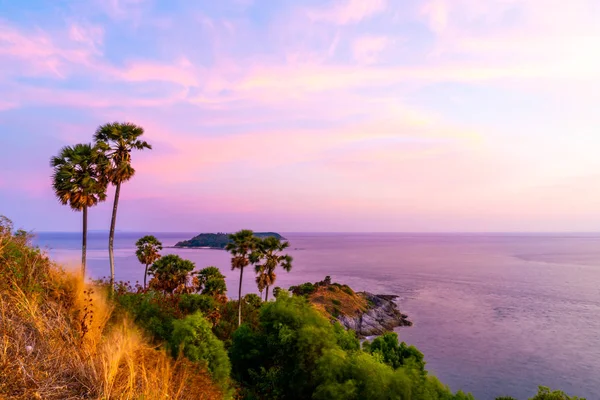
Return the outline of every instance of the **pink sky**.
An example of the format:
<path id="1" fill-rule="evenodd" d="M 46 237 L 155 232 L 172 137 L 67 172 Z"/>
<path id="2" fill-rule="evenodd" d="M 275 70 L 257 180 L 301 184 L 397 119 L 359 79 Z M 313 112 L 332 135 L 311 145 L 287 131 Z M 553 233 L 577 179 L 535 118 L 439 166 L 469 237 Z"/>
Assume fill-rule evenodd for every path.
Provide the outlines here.
<path id="1" fill-rule="evenodd" d="M 137 176 L 124 187 L 118 227 L 123 230 L 196 231 L 250 229 L 289 231 L 598 231 L 600 226 L 600 112 L 600 3 L 594 0 L 546 1 L 542 8 L 538 0 L 421 0 L 417 1 L 365 0 L 263 2 L 248 0 L 181 2 L 138 0 L 91 1 L 8 5 L 0 20 L 0 211 L 28 230 L 79 230 L 80 216 L 55 201 L 50 187 L 48 161 L 63 145 L 90 141 L 96 126 L 109 121 L 131 121 L 144 127 L 153 151 L 133 155 Z M 108 202 L 90 212 L 91 229 L 107 229 L 111 214 Z"/>

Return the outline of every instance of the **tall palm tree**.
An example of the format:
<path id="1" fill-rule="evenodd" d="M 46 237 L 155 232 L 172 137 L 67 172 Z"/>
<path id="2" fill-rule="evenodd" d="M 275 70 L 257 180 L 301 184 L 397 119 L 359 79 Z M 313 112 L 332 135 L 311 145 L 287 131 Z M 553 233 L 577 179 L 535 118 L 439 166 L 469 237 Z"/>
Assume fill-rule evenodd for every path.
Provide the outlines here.
<path id="1" fill-rule="evenodd" d="M 102 146 L 93 146 L 89 144 L 79 144 L 62 148 L 58 155 L 51 158 L 50 163 L 53 169 L 52 184 L 55 194 L 62 205 L 69 205 L 74 211 L 83 211 L 82 248 L 82 273 L 85 277 L 86 264 L 88 208 L 93 206 L 105 200 L 107 183 L 104 177 L 108 161 L 104 154 Z"/>
<path id="2" fill-rule="evenodd" d="M 263 284 L 266 290 L 265 301 L 268 301 L 269 287 L 275 284 L 276 278 L 275 270 L 279 267 L 283 268 L 287 272 L 291 271 L 293 258 L 289 255 L 280 253 L 289 247 L 289 242 L 282 242 L 278 237 L 267 237 L 259 242 L 257 253 L 258 252 L 262 264 L 256 264 L 256 272 L 259 274 L 257 278 L 257 284 L 260 280 L 262 286 Z"/>
<path id="3" fill-rule="evenodd" d="M 141 264 L 145 265 L 144 284 L 144 288 L 148 287 L 146 283 L 147 279 L 148 267 L 151 265 L 161 257 L 159 251 L 162 250 L 162 244 L 156 237 L 151 235 L 147 235 L 139 239 L 136 243 L 137 250 L 136 251 L 136 255 Z"/>
<path id="4" fill-rule="evenodd" d="M 232 270 L 236 269 L 240 269 L 240 278 L 238 296 L 238 326 L 241 325 L 242 298 L 241 294 L 242 290 L 243 272 L 245 267 L 256 261 L 255 256 L 255 251 L 257 247 L 257 240 L 252 230 L 243 230 L 230 235 L 231 242 L 226 245 L 225 249 L 232 254 L 231 262 L 232 266 Z"/>
<path id="5" fill-rule="evenodd" d="M 131 154 L 132 150 L 140 150 L 153 148 L 148 143 L 139 139 L 144 134 L 144 129 L 132 123 L 127 122 L 123 123 L 114 122 L 103 125 L 98 128 L 94 135 L 94 140 L 106 148 L 106 155 L 110 161 L 110 168 L 107 173 L 106 177 L 109 183 L 116 187 L 109 237 L 109 247 L 110 279 L 111 287 L 114 287 L 114 238 L 119 197 L 122 183 L 131 179 L 135 175 L 135 170 L 131 163 Z"/>

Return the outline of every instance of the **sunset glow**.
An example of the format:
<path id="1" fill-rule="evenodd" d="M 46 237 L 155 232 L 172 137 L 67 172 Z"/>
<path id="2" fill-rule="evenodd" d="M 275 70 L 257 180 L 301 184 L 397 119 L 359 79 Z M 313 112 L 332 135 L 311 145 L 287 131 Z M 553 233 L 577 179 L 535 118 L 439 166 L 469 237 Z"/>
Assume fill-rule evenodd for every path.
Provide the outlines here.
<path id="1" fill-rule="evenodd" d="M 49 158 L 64 145 L 91 141 L 96 126 L 111 121 L 131 121 L 142 126 L 153 150 L 133 154 L 137 176 L 123 187 L 118 227 L 123 230 L 176 231 L 230 231 L 241 229 L 292 231 L 598 231 L 600 224 L 600 3 L 596 0 L 499 0 L 487 1 L 465 0 L 217 1 L 101 0 L 86 2 L 0 2 L 0 214 L 10 215 L 17 225 L 40 230 L 79 230 L 80 217 L 55 201 L 50 183 Z M 112 205 L 108 202 L 90 212 L 90 228 L 107 230 Z"/>

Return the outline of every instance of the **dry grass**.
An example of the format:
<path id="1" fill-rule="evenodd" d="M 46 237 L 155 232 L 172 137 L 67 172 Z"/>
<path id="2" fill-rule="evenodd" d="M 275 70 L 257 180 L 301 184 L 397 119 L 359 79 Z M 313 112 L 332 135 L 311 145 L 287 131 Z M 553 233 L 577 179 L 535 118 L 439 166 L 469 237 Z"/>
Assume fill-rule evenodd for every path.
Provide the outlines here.
<path id="1" fill-rule="evenodd" d="M 0 221 L 0 399 L 220 399 L 224 396 L 205 370 L 186 360 L 173 360 L 165 351 L 151 347 L 135 326 L 125 318 L 113 318 L 113 308 L 106 298 L 73 274 L 67 273 L 49 261 L 43 253 L 28 246 L 26 237 L 11 235 L 5 221 Z"/>
<path id="2" fill-rule="evenodd" d="M 368 303 L 364 295 L 360 293 L 356 293 L 348 289 L 345 291 L 340 287 L 336 285 L 326 285 L 318 287 L 316 291 L 309 296 L 309 301 L 324 315 L 328 317 L 332 315 L 339 315 L 356 316 L 368 310 Z"/>

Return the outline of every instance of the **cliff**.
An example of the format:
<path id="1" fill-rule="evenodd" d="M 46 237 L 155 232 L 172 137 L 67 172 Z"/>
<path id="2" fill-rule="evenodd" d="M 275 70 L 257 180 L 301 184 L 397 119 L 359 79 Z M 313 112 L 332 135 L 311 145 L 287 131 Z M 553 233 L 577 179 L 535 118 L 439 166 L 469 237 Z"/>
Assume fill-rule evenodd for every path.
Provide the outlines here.
<path id="1" fill-rule="evenodd" d="M 309 282 L 289 289 L 296 295 L 304 295 L 318 310 L 329 318 L 336 319 L 346 328 L 354 330 L 359 337 L 383 334 L 399 326 L 411 326 L 412 322 L 408 320 L 408 316 L 400 312 L 395 300 L 398 296 L 388 295 L 378 295 L 366 292 L 354 292 L 349 286 L 331 282 L 328 276 L 324 281 L 313 284 Z"/>

